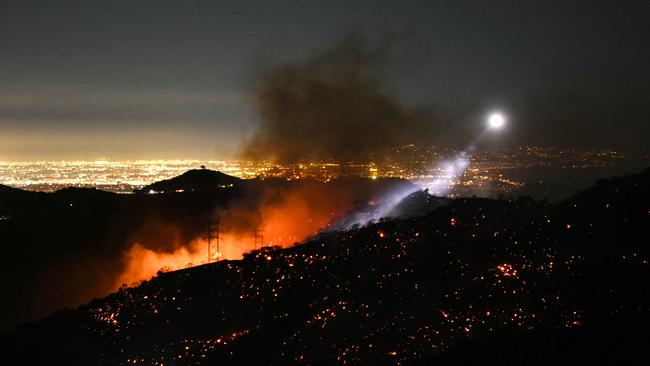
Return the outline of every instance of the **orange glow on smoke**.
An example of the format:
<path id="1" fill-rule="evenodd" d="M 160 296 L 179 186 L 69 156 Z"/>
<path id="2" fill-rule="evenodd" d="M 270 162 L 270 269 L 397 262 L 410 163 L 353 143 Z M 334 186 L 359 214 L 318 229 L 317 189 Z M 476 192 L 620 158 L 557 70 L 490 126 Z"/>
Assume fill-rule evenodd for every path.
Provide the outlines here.
<path id="1" fill-rule="evenodd" d="M 197 253 L 194 253 L 186 248 L 182 247 L 171 253 L 159 252 L 146 248 L 136 242 L 126 254 L 124 258 L 127 264 L 122 273 L 116 280 L 115 285 L 118 287 L 123 284 L 130 285 L 152 277 L 160 270 L 166 267 L 178 269 L 201 263 Z M 206 258 L 203 258 L 204 263 Z"/>
<path id="2" fill-rule="evenodd" d="M 303 240 L 312 235 L 316 234 L 319 229 L 323 228 L 334 218 L 336 213 L 341 208 L 318 203 L 311 200 L 307 200 L 302 196 L 295 194 L 288 197 L 280 204 L 267 207 L 262 210 L 263 223 L 262 228 L 264 236 L 264 245 L 270 246 L 275 245 L 286 247 Z"/>
<path id="3" fill-rule="evenodd" d="M 217 255 L 216 243 L 213 239 L 211 253 L 214 260 L 228 260 L 241 259 L 244 254 L 259 247 L 259 238 L 256 244 L 254 224 L 243 228 L 236 225 L 246 217 L 257 217 L 260 230 L 263 236 L 262 246 L 275 246 L 288 247 L 306 239 L 328 225 L 331 220 L 350 209 L 353 201 L 353 192 L 334 191 L 323 186 L 307 184 L 295 187 L 291 191 L 271 192 L 269 201 L 262 203 L 260 208 L 248 211 L 239 210 L 235 207 L 222 213 L 222 227 L 219 249 Z M 198 238 L 189 243 L 177 243 L 177 248 L 172 251 L 155 250 L 136 243 L 123 255 L 124 267 L 115 282 L 115 290 L 123 284 L 129 285 L 152 278 L 160 270 L 176 270 L 207 263 L 207 241 L 203 238 Z M 165 238 L 165 232 L 174 232 L 173 228 L 157 228 Z"/>
<path id="4" fill-rule="evenodd" d="M 122 272 L 115 281 L 114 290 L 125 284 L 132 285 L 144 280 L 152 279 L 160 270 L 166 271 L 177 270 L 207 263 L 207 239 L 197 239 L 186 246 L 182 246 L 172 252 L 157 251 L 147 248 L 136 242 L 125 254 L 123 259 L 126 264 Z M 212 240 L 211 261 L 229 259 L 241 259 L 245 253 L 255 249 L 253 236 L 243 237 L 234 235 L 222 234 L 221 237 L 218 255 L 216 255 L 216 242 Z"/>

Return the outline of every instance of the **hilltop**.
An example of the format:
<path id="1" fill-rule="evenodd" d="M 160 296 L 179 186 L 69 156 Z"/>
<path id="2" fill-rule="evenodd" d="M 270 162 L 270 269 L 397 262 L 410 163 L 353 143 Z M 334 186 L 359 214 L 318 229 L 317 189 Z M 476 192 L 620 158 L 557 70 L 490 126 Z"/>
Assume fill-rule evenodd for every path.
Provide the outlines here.
<path id="1" fill-rule="evenodd" d="M 140 193 L 166 193 L 192 191 L 205 191 L 228 188 L 233 188 L 241 184 L 243 180 L 220 172 L 207 169 L 194 169 L 186 172 L 179 176 L 167 180 L 163 180 L 144 187 L 137 192 Z"/>
<path id="2" fill-rule="evenodd" d="M 20 329 L 2 339 L 1 353 L 6 364 L 19 359 L 22 364 L 58 363 L 73 364 L 269 364 L 451 364 L 493 361 L 509 364 L 541 364 L 574 362 L 601 364 L 628 362 L 643 354 L 649 334 L 650 290 L 644 285 L 649 278 L 650 170 L 637 175 L 603 181 L 594 187 L 556 205 L 527 198 L 512 200 L 460 198 L 423 216 L 383 222 L 352 230 L 328 233 L 291 249 L 268 248 L 253 252 L 240 261 L 226 261 L 163 274 L 135 288 L 127 288 L 74 310 L 64 311 Z"/>

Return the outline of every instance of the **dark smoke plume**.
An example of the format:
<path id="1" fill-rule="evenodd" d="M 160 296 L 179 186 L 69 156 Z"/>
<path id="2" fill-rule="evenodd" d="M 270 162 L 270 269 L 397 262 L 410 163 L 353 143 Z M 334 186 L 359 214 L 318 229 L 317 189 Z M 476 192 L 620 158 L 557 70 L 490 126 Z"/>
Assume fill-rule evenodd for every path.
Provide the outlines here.
<path id="1" fill-rule="evenodd" d="M 260 129 L 245 146 L 242 153 L 246 158 L 294 162 L 306 159 L 316 159 L 342 161 L 362 160 L 369 154 L 380 153 L 392 147 L 408 143 L 430 143 L 434 132 L 434 119 L 430 111 L 413 111 L 405 109 L 396 98 L 387 91 L 378 80 L 378 73 L 385 54 L 385 49 L 381 47 L 372 48 L 360 37 L 351 36 L 332 48 L 304 62 L 280 65 L 266 70 L 260 74 L 255 93 L 261 119 Z"/>

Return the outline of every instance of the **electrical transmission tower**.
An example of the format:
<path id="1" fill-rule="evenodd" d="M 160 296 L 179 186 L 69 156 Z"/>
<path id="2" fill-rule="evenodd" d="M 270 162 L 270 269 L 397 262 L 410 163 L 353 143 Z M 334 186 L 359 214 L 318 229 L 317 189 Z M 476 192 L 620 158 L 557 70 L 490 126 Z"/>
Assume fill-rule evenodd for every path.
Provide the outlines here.
<path id="1" fill-rule="evenodd" d="M 254 231 L 254 242 L 255 250 L 264 246 L 264 234 L 262 229 L 258 227 Z"/>
<path id="2" fill-rule="evenodd" d="M 208 224 L 207 233 L 207 256 L 208 254 L 207 264 L 214 260 L 218 261 L 221 255 L 220 248 L 220 238 L 221 240 L 220 231 L 221 228 L 219 216 L 215 221 Z M 213 255 L 215 256 L 213 259 L 212 250 L 212 242 L 214 241 L 216 245 L 216 253 Z"/>

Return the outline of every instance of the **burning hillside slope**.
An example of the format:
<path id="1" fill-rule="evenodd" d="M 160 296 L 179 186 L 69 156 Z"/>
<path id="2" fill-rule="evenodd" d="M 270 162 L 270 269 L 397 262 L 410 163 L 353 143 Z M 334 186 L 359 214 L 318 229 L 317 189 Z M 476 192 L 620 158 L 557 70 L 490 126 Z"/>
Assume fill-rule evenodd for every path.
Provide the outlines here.
<path id="1" fill-rule="evenodd" d="M 529 199 L 511 200 L 460 199 L 423 217 L 384 222 L 355 230 L 326 234 L 306 244 L 287 249 L 255 252 L 240 261 L 226 261 L 162 275 L 146 283 L 23 328 L 2 340 L 4 358 L 34 365 L 44 360 L 76 364 L 247 364 L 394 364 L 444 362 L 472 359 L 473 349 L 480 349 L 506 363 L 528 363 L 527 357 L 540 358 L 542 363 L 569 362 L 623 362 L 641 354 L 650 314 L 648 288 L 634 286 L 650 276 L 647 226 L 650 222 L 650 169 L 640 175 L 604 182 L 571 200 L 555 205 Z"/>

